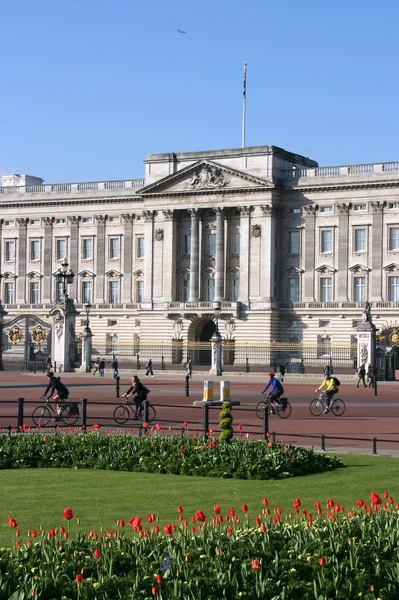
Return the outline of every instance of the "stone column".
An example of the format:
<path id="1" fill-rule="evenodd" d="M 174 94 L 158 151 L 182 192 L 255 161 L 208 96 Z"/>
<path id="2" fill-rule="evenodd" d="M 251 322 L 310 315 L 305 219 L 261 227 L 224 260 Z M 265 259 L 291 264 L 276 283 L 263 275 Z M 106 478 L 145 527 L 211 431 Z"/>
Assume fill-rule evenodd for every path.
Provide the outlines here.
<path id="1" fill-rule="evenodd" d="M 50 257 L 53 257 L 52 246 L 53 242 L 52 238 L 53 230 L 52 232 L 53 217 L 44 217 L 42 221 L 44 229 L 44 238 L 42 251 L 43 255 L 42 263 L 43 265 L 43 280 L 42 299 L 43 303 L 47 303 L 51 302 L 52 294 L 52 261 Z"/>
<path id="2" fill-rule="evenodd" d="M 212 355 L 212 362 L 210 372 L 211 375 L 222 376 L 222 339 L 220 334 L 218 330 L 216 330 L 211 339 Z"/>
<path id="3" fill-rule="evenodd" d="M 27 299 L 26 281 L 27 263 L 27 227 L 28 219 L 24 218 L 18 218 L 16 221 L 19 231 L 18 242 L 18 253 L 17 274 L 18 278 L 16 294 L 16 303 L 26 303 Z"/>
<path id="4" fill-rule="evenodd" d="M 349 236 L 349 210 L 352 204 L 338 204 L 337 207 L 339 211 L 338 242 L 338 261 L 337 268 L 338 266 L 337 283 L 337 302 L 348 302 L 348 258 Z"/>
<path id="5" fill-rule="evenodd" d="M 249 293 L 250 255 L 250 215 L 252 206 L 243 206 L 238 208 L 240 215 L 240 257 L 239 261 L 240 269 L 240 276 L 239 299 L 245 308 L 249 308 Z"/>
<path id="6" fill-rule="evenodd" d="M 152 308 L 153 288 L 153 248 L 154 226 L 154 211 L 145 211 L 143 214 L 145 218 L 145 225 L 144 230 L 145 234 L 144 247 L 144 302 L 150 310 Z"/>
<path id="7" fill-rule="evenodd" d="M 68 221 L 70 229 L 69 252 L 69 261 L 70 267 L 74 270 L 77 276 L 78 268 L 78 261 L 79 239 L 79 223 L 80 217 L 76 216 L 71 216 L 73 217 L 68 217 Z M 78 297 L 77 292 L 78 278 L 76 275 L 73 282 L 70 286 L 70 291 L 69 293 L 70 297 L 75 299 Z"/>
<path id="8" fill-rule="evenodd" d="M 260 293 L 260 297 L 264 302 L 271 303 L 274 299 L 275 265 L 275 229 L 276 225 L 275 220 L 275 207 L 271 205 L 265 205 L 260 207 L 263 217 L 261 220 L 261 229 L 257 230 L 255 225 L 253 231 L 253 235 L 258 238 L 261 234 L 261 256 Z"/>
<path id="9" fill-rule="evenodd" d="M 105 302 L 105 256 L 106 250 L 105 246 L 106 242 L 105 237 L 105 233 L 106 215 L 97 215 L 93 217 L 97 226 L 97 231 L 96 235 L 97 239 L 96 252 L 96 265 L 95 270 L 96 274 L 95 285 L 95 303 L 101 304 Z"/>
<path id="10" fill-rule="evenodd" d="M 318 207 L 317 205 L 309 205 L 304 207 L 306 220 L 305 229 L 305 243 L 304 247 L 305 251 L 304 262 L 303 266 L 304 270 L 303 281 L 304 289 L 302 297 L 304 302 L 314 302 L 315 298 L 315 284 L 314 280 L 315 276 L 315 255 L 317 242 L 316 237 L 315 224 L 316 214 Z"/>
<path id="11" fill-rule="evenodd" d="M 383 265 L 383 246 L 382 242 L 383 238 L 383 214 L 385 203 L 384 201 L 378 201 L 376 202 L 372 202 L 371 205 L 373 211 L 372 232 L 372 237 L 371 246 L 372 250 L 371 257 L 371 270 L 372 268 L 369 284 L 369 297 L 371 301 L 382 301 L 382 283 L 383 273 L 382 269 Z"/>
<path id="12" fill-rule="evenodd" d="M 156 241 L 163 244 L 163 258 L 162 262 L 163 266 L 163 289 L 162 293 L 164 302 L 172 302 L 175 298 L 176 263 L 175 253 L 176 251 L 174 222 L 174 211 L 170 210 L 164 210 L 163 215 L 165 220 L 163 224 L 164 229 L 155 232 Z"/>
<path id="13" fill-rule="evenodd" d="M 123 290 L 121 290 L 121 303 L 132 303 L 132 276 L 133 244 L 133 226 L 134 214 L 122 214 L 123 232 L 123 242 L 124 246 L 123 255 Z"/>
<path id="14" fill-rule="evenodd" d="M 376 334 L 376 328 L 374 324 L 369 322 L 362 322 L 357 328 L 357 367 L 364 365 L 367 373 L 367 365 L 370 364 L 375 366 Z"/>
<path id="15" fill-rule="evenodd" d="M 222 208 L 215 209 L 216 217 L 216 254 L 215 277 L 215 301 L 224 301 L 225 297 L 224 290 L 224 270 L 225 272 L 224 253 L 225 240 L 224 233 L 224 212 Z"/>
<path id="16" fill-rule="evenodd" d="M 194 302 L 199 300 L 199 267 L 200 263 L 199 248 L 199 213 L 198 209 L 190 209 L 189 213 L 191 217 L 191 236 L 190 259 L 190 288 L 189 301 Z"/>
<path id="17" fill-rule="evenodd" d="M 78 314 L 71 299 L 67 299 L 67 301 L 56 305 L 50 313 L 53 318 L 52 335 L 52 360 L 56 362 L 59 369 L 62 365 L 63 372 L 74 372 L 75 349 L 76 343 L 74 336 L 76 316 Z"/>
<path id="18" fill-rule="evenodd" d="M 86 326 L 82 334 L 82 364 L 80 370 L 82 372 L 91 373 L 91 366 L 92 344 L 92 338 L 93 336 L 90 327 Z"/>

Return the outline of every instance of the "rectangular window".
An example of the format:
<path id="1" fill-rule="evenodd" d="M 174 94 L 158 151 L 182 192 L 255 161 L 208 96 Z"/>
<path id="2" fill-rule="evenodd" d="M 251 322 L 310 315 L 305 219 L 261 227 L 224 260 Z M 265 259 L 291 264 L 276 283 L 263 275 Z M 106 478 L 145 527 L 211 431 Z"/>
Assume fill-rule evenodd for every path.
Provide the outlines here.
<path id="1" fill-rule="evenodd" d="M 233 301 L 236 302 L 239 300 L 240 290 L 240 281 L 238 278 L 234 278 L 236 279 L 233 279 Z"/>
<path id="2" fill-rule="evenodd" d="M 144 237 L 138 237 L 137 240 L 137 258 L 143 258 L 144 256 Z"/>
<path id="3" fill-rule="evenodd" d="M 31 282 L 30 284 L 29 291 L 30 303 L 33 304 L 38 304 L 39 302 L 39 282 Z"/>
<path id="4" fill-rule="evenodd" d="M 93 218 L 91 217 L 83 217 L 82 219 L 82 223 L 85 224 L 91 224 L 93 222 Z"/>
<path id="5" fill-rule="evenodd" d="M 119 223 L 120 221 L 120 217 L 118 216 L 110 216 L 108 220 L 109 220 L 110 223 Z"/>
<path id="6" fill-rule="evenodd" d="M 397 202 L 393 202 L 395 203 L 389 203 L 389 209 L 399 209 L 399 203 Z"/>
<path id="7" fill-rule="evenodd" d="M 362 228 L 363 229 L 355 229 L 354 234 L 354 251 L 357 252 L 366 252 L 366 229 Z"/>
<path id="8" fill-rule="evenodd" d="M 64 218 L 56 218 L 56 224 L 64 224 L 66 223 L 66 219 Z"/>
<path id="9" fill-rule="evenodd" d="M 364 302 L 366 299 L 366 281 L 365 277 L 355 277 L 354 280 L 354 301 L 359 302 Z"/>
<path id="10" fill-rule="evenodd" d="M 215 295 L 215 280 L 213 279 L 208 279 L 206 283 L 207 288 L 207 301 L 213 302 Z"/>
<path id="11" fill-rule="evenodd" d="M 39 227 L 41 223 L 40 219 L 31 219 L 30 221 L 30 225 L 34 225 L 38 226 L 39 224 Z"/>
<path id="12" fill-rule="evenodd" d="M 302 209 L 300 208 L 291 208 L 290 210 L 290 214 L 300 214 L 302 213 Z"/>
<path id="13" fill-rule="evenodd" d="M 288 278 L 288 300 L 291 302 L 299 302 L 299 279 L 298 277 Z"/>
<path id="14" fill-rule="evenodd" d="M 114 238 L 110 238 L 109 241 L 109 258 L 112 259 L 119 259 L 120 257 L 120 240 L 119 236 Z"/>
<path id="15" fill-rule="evenodd" d="M 189 287 L 190 281 L 186 279 L 184 280 L 183 281 L 183 302 L 188 302 L 189 298 Z"/>
<path id="16" fill-rule="evenodd" d="M 186 255 L 190 255 L 191 253 L 191 234 L 185 234 L 184 237 L 184 254 Z"/>
<path id="17" fill-rule="evenodd" d="M 399 250 L 399 227 L 391 227 L 389 230 L 389 250 L 391 251 L 395 251 Z"/>
<path id="18" fill-rule="evenodd" d="M 35 261 L 40 260 L 40 241 L 38 240 L 31 240 L 30 245 L 30 259 L 31 261 Z"/>
<path id="19" fill-rule="evenodd" d="M 82 241 L 82 259 L 85 260 L 92 260 L 93 258 L 93 242 L 92 238 L 84 238 Z"/>
<path id="20" fill-rule="evenodd" d="M 216 253 L 216 234 L 212 233 L 209 233 L 208 236 L 208 254 L 211 255 L 215 255 Z"/>
<path id="21" fill-rule="evenodd" d="M 300 231 L 292 231 L 290 232 L 289 233 L 289 254 L 292 255 L 299 255 L 300 253 Z"/>
<path id="22" fill-rule="evenodd" d="M 321 213 L 332 213 L 333 211 L 333 207 L 331 206 L 324 206 L 326 207 L 321 207 L 320 210 Z"/>
<path id="23" fill-rule="evenodd" d="M 6 261 L 14 261 L 15 259 L 15 240 L 5 241 L 5 255 Z"/>
<path id="24" fill-rule="evenodd" d="M 92 282 L 90 281 L 83 281 L 82 284 L 82 302 L 85 303 L 89 302 L 90 304 L 92 301 Z"/>
<path id="25" fill-rule="evenodd" d="M 5 303 L 8 304 L 13 304 L 14 300 L 14 283 L 12 282 L 6 282 L 5 285 Z"/>
<path id="26" fill-rule="evenodd" d="M 321 233 L 321 253 L 332 253 L 332 230 L 322 230 Z"/>
<path id="27" fill-rule="evenodd" d="M 15 226 L 15 221 L 13 220 L 5 220 L 4 225 L 10 227 Z"/>
<path id="28" fill-rule="evenodd" d="M 320 280 L 320 301 L 323 302 L 330 302 L 332 299 L 332 278 L 330 277 L 321 277 Z"/>
<path id="29" fill-rule="evenodd" d="M 64 294 L 63 293 L 63 282 L 60 282 L 56 283 L 56 292 L 55 290 L 56 296 L 56 301 L 61 301 L 59 300 L 63 299 Z"/>
<path id="30" fill-rule="evenodd" d="M 109 301 L 111 304 L 115 304 L 119 303 L 119 282 L 117 281 L 110 281 L 109 284 Z"/>
<path id="31" fill-rule="evenodd" d="M 56 253 L 57 261 L 63 260 L 66 256 L 66 240 L 64 239 L 57 239 L 56 242 Z"/>
<path id="32" fill-rule="evenodd" d="M 354 205 L 353 208 L 354 211 L 365 211 L 367 208 L 368 207 L 364 204 L 356 204 L 358 205 Z"/>
<path id="33" fill-rule="evenodd" d="M 319 327 L 330 327 L 331 325 L 331 321 L 329 320 L 320 320 L 319 323 Z"/>
<path id="34" fill-rule="evenodd" d="M 233 252 L 232 253 L 236 255 L 239 255 L 240 253 L 240 233 L 238 232 L 234 232 L 233 235 L 233 241 L 232 239 L 233 245 L 232 243 L 233 249 L 232 247 Z"/>
<path id="35" fill-rule="evenodd" d="M 136 301 L 137 299 L 137 303 L 143 303 L 144 299 L 144 281 L 140 280 L 139 279 L 136 283 L 136 288 L 137 296 Z"/>
<path id="36" fill-rule="evenodd" d="M 399 301 L 399 277 L 397 276 L 390 276 L 392 277 L 388 277 L 388 300 L 391 301 Z"/>

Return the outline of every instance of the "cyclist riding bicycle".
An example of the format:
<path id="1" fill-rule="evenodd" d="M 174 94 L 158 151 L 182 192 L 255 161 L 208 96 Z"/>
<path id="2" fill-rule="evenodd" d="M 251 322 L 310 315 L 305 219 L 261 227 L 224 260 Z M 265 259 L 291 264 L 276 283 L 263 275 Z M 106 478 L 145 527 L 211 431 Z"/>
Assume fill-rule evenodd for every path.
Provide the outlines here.
<path id="1" fill-rule="evenodd" d="M 327 405 L 323 412 L 324 413 L 328 413 L 334 405 L 334 401 L 333 396 L 338 392 L 339 388 L 339 384 L 337 379 L 328 372 L 324 372 L 324 379 L 322 383 L 316 391 L 317 392 L 321 392 L 325 386 L 326 388 L 325 392 L 322 392 L 327 400 Z"/>
<path id="2" fill-rule="evenodd" d="M 48 385 L 42 397 L 42 399 L 48 400 L 53 396 L 53 400 L 56 401 L 55 407 L 58 416 L 57 420 L 58 420 L 67 406 L 64 401 L 68 399 L 69 391 L 67 387 L 62 383 L 60 378 L 55 376 L 53 372 L 49 371 L 47 374 L 49 381 Z M 48 391 L 50 393 L 47 397 Z M 52 395 L 56 392 L 54 396 Z"/>
<path id="3" fill-rule="evenodd" d="M 275 377 L 273 373 L 269 373 L 269 381 L 262 392 L 262 395 L 265 394 L 269 387 L 272 386 L 271 392 L 269 394 L 269 398 L 271 402 L 276 402 L 276 409 L 284 409 L 283 403 L 279 402 L 279 398 L 281 397 L 284 392 L 284 389 L 280 381 Z"/>
<path id="4" fill-rule="evenodd" d="M 147 399 L 147 395 L 149 392 L 148 388 L 147 388 L 142 384 L 137 375 L 134 375 L 131 380 L 131 385 L 129 388 L 122 396 L 127 398 L 131 397 L 133 401 L 136 405 L 136 411 L 135 415 L 137 419 L 143 411 L 143 402 Z"/>

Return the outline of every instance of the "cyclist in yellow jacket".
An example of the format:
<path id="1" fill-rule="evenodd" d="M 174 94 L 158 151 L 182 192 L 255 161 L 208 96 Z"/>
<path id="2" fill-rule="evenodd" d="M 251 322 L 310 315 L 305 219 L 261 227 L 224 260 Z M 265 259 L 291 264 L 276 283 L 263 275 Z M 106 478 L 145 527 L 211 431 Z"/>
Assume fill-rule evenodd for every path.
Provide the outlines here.
<path id="1" fill-rule="evenodd" d="M 338 387 L 337 387 L 335 378 L 327 372 L 324 375 L 324 379 L 322 383 L 318 389 L 316 389 L 316 392 L 321 392 L 325 386 L 326 389 L 323 394 L 327 400 L 327 405 L 323 412 L 326 413 L 330 411 L 334 403 L 333 397 L 338 391 Z"/>

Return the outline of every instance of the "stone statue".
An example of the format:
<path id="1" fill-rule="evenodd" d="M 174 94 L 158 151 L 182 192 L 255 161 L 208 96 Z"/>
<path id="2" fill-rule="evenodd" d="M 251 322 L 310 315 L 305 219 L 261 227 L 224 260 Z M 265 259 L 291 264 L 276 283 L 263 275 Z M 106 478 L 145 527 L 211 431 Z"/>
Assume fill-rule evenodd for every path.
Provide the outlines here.
<path id="1" fill-rule="evenodd" d="M 371 323 L 371 316 L 370 312 L 371 310 L 371 306 L 369 302 L 366 302 L 364 306 L 363 312 L 362 319 L 363 322 L 367 322 Z"/>

